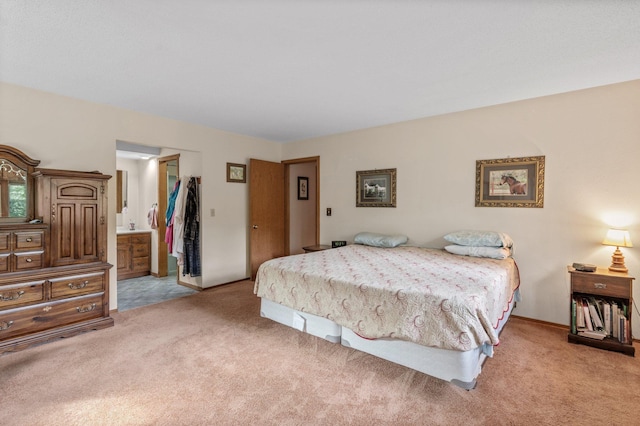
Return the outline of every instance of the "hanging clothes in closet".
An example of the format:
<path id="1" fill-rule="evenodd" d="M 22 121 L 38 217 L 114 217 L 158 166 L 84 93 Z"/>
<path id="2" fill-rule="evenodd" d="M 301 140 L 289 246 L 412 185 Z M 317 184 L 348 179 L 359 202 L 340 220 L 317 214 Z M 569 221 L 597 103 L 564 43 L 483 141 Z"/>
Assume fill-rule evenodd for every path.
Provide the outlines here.
<path id="1" fill-rule="evenodd" d="M 173 232 L 172 247 L 170 251 L 175 258 L 176 256 L 178 265 L 183 265 L 184 241 L 184 216 L 187 191 L 187 183 L 189 180 L 189 176 L 183 176 L 181 180 L 181 186 L 176 197 L 173 218 Z"/>
<path id="2" fill-rule="evenodd" d="M 193 277 L 201 276 L 200 246 L 199 237 L 200 228 L 199 205 L 199 187 L 197 178 L 184 176 L 179 182 L 181 182 L 180 186 L 175 194 L 172 212 L 171 227 L 172 235 L 171 235 L 169 250 L 172 256 L 177 257 L 177 264 L 182 267 L 182 275 L 189 275 Z"/>
<path id="3" fill-rule="evenodd" d="M 165 241 L 168 245 L 168 252 L 172 253 L 174 230 L 173 231 L 174 221 L 174 216 L 175 204 L 178 193 L 181 186 L 179 179 L 174 185 L 174 187 L 169 197 L 165 216 L 166 226 L 165 237 Z"/>
<path id="4" fill-rule="evenodd" d="M 191 177 L 187 185 L 187 191 L 184 220 L 184 258 L 183 275 L 188 275 L 195 277 L 201 275 L 201 264 L 199 239 L 200 223 L 199 210 L 200 206 L 199 195 L 199 185 L 196 177 Z"/>

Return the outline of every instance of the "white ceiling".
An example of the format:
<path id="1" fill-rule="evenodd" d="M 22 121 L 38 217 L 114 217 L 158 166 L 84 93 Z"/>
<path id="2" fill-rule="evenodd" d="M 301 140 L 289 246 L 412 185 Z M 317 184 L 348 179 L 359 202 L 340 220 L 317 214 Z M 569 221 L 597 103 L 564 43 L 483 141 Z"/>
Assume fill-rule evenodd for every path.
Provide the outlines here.
<path id="1" fill-rule="evenodd" d="M 640 78 L 640 0 L 323 0 L 237 0 L 219 1 L 191 0 L 0 0 L 0 80 L 85 100 L 112 105 L 276 141 L 287 142 L 441 114 Z"/>

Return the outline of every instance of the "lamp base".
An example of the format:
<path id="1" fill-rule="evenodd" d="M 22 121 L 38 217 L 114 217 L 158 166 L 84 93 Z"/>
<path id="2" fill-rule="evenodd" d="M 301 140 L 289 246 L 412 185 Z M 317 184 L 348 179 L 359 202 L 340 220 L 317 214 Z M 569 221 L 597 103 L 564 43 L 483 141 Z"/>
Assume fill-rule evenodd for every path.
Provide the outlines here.
<path id="1" fill-rule="evenodd" d="M 624 257 L 622 253 L 619 249 L 619 247 L 617 247 L 612 256 L 612 263 L 608 269 L 613 272 L 627 273 L 628 271 L 625 265 L 624 261 Z"/>

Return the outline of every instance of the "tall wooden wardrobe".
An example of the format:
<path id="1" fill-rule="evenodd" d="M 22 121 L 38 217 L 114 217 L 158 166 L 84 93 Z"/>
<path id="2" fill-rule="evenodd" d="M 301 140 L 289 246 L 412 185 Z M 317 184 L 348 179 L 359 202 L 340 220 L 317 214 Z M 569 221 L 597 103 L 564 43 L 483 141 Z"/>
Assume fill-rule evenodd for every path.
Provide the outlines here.
<path id="1" fill-rule="evenodd" d="M 113 266 L 107 263 L 107 184 L 111 176 L 100 173 L 36 168 L 39 163 L 15 148 L 0 145 L 0 198 L 20 197 L 24 194 L 24 209 L 7 215 L 5 209 L 0 208 L 0 353 L 19 350 L 55 339 L 112 326 L 113 320 L 109 314 L 109 270 Z M 8 161 L 17 172 L 6 174 L 3 167 Z M 20 204 L 23 200 L 8 199 L 5 205 Z M 17 189 L 5 192 L 5 186 L 13 184 Z"/>

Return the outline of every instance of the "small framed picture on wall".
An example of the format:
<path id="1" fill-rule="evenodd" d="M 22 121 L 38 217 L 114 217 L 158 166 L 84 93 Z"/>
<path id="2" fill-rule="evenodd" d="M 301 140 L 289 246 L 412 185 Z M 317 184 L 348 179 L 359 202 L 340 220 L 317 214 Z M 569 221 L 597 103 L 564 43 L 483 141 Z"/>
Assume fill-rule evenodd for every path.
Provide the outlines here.
<path id="1" fill-rule="evenodd" d="M 231 163 L 227 163 L 227 182 L 246 183 L 246 165 L 244 164 Z"/>
<path id="2" fill-rule="evenodd" d="M 308 186 L 309 182 L 309 178 L 307 177 L 298 177 L 298 200 L 309 200 Z"/>

